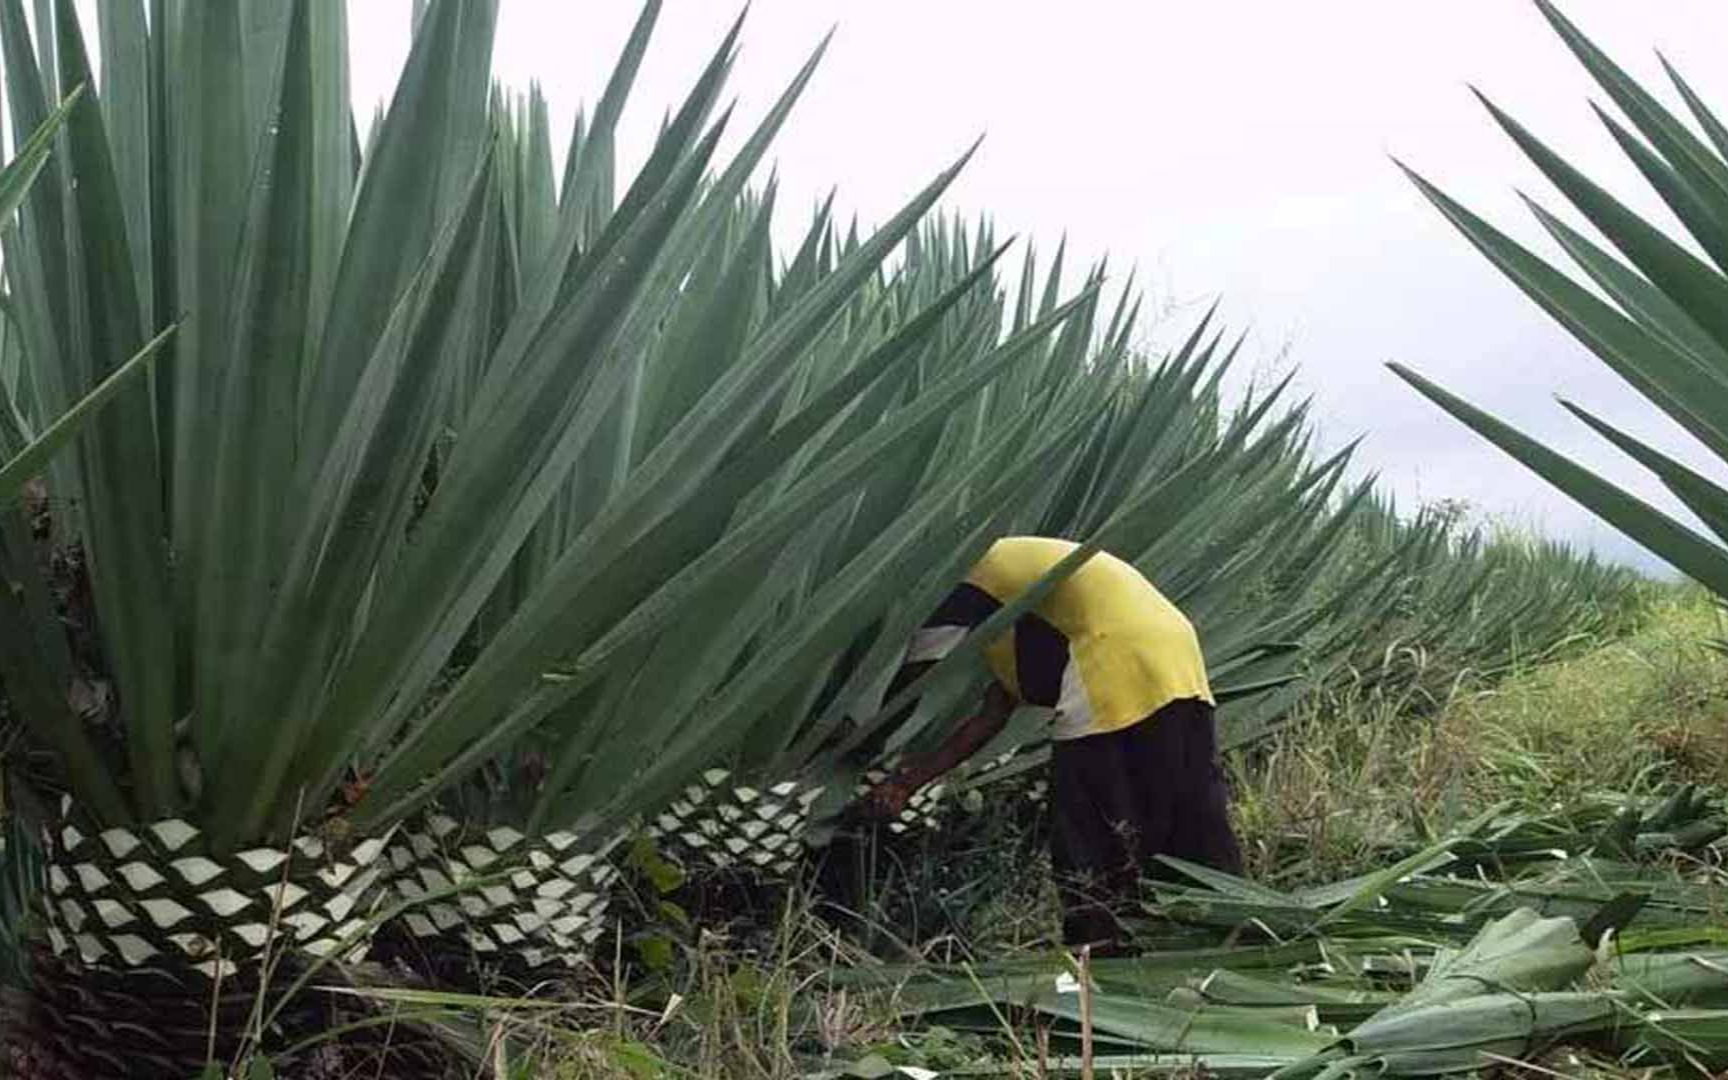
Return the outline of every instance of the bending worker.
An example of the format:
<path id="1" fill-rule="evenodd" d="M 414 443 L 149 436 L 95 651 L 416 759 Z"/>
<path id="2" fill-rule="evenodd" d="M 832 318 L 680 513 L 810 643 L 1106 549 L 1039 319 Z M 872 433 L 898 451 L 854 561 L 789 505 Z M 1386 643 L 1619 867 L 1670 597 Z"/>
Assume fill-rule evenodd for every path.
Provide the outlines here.
<path id="1" fill-rule="evenodd" d="M 1217 758 L 1213 702 L 1196 633 L 1187 618 L 1129 563 L 1101 551 L 1075 569 L 985 651 L 994 678 L 979 712 L 956 728 L 936 751 L 909 759 L 865 797 L 864 812 L 879 819 L 897 816 L 913 792 L 965 761 L 998 734 L 1020 701 L 1052 710 L 1051 857 L 1062 901 L 1064 943 L 1106 953 L 1122 950 L 1127 934 L 1116 916 L 1133 909 L 1141 878 L 1170 876 L 1152 857 L 1165 854 L 1240 874 L 1240 851 L 1228 819 L 1228 793 Z M 1078 546 L 1066 540 L 1012 536 L 996 541 L 915 635 L 896 685 L 904 685 L 942 657 L 1002 605 L 1011 603 Z"/>

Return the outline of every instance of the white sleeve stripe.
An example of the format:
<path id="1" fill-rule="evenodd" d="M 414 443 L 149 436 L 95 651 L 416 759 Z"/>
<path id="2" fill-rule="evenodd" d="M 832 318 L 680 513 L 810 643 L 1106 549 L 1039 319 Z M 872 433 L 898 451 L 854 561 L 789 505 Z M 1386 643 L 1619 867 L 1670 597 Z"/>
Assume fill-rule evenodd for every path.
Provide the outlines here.
<path id="1" fill-rule="evenodd" d="M 961 626 L 940 626 L 922 628 L 914 633 L 906 658 L 906 664 L 940 660 L 954 650 L 966 635 L 968 628 Z"/>
<path id="2" fill-rule="evenodd" d="M 1093 717 L 1086 690 L 1077 665 L 1070 659 L 1064 668 L 1059 701 L 1051 737 L 1055 739 L 1069 739 L 1081 737 L 1090 733 Z"/>

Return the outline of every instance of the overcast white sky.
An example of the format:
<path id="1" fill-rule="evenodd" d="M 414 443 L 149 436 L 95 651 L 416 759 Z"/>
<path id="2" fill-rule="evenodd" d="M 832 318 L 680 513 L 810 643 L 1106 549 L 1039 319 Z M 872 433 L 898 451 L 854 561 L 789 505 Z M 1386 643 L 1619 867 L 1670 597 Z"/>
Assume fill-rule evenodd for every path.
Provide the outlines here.
<path id="1" fill-rule="evenodd" d="M 1216 296 L 1230 324 L 1251 330 L 1253 362 L 1268 369 L 1287 347 L 1331 444 L 1366 433 L 1362 459 L 1406 499 L 1455 497 L 1633 560 L 1637 550 L 1407 390 L 1382 365 L 1397 358 L 1650 495 L 1659 489 L 1566 418 L 1550 396 L 1560 390 L 1616 421 L 1687 451 L 1686 441 L 1526 301 L 1428 207 L 1387 160 L 1394 153 L 1521 238 L 1541 236 L 1513 194 L 1516 185 L 1548 199 L 1549 191 L 1466 91 L 1475 83 L 1587 170 L 1642 207 L 1656 207 L 1587 108 L 1590 83 L 1532 6 L 1518 0 L 1137 0 L 754 0 L 732 89 L 746 118 L 759 115 L 827 29 L 839 27 L 828 58 L 773 155 L 792 219 L 836 185 L 841 208 L 877 222 L 981 132 L 987 141 L 947 201 L 956 209 L 984 213 L 1048 251 L 1065 235 L 1074 253 L 1137 268 L 1167 313 L 1154 339 L 1175 336 Z M 638 9 L 635 0 L 503 0 L 495 69 L 506 83 L 543 86 L 561 139 L 579 102 L 593 102 Z M 1728 110 L 1728 6 L 1717 0 L 1565 0 L 1565 10 L 1636 75 L 1659 76 L 1653 50 L 1661 49 L 1709 100 Z M 624 152 L 634 159 L 740 8 L 722 0 L 669 0 L 636 95 Z M 405 53 L 409 0 L 352 0 L 356 98 L 363 117 L 387 93 Z"/>

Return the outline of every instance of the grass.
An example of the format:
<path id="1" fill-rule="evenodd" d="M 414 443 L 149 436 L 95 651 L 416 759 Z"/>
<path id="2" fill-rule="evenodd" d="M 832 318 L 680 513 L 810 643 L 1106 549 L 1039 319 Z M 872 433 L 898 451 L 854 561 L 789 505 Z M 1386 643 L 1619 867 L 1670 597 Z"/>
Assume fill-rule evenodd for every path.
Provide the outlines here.
<path id="1" fill-rule="evenodd" d="M 1521 671 L 1486 689 L 1463 683 L 1432 713 L 1413 712 L 1410 701 L 1342 691 L 1305 703 L 1299 718 L 1265 746 L 1232 762 L 1238 824 L 1251 877 L 1281 885 L 1306 884 L 1354 873 L 1391 839 L 1442 832 L 1500 802 L 1535 808 L 1575 804 L 1605 791 L 1644 795 L 1664 781 L 1722 782 L 1728 775 L 1728 661 L 1707 644 L 1724 633 L 1715 603 L 1699 588 L 1676 588 L 1661 595 L 1638 632 L 1563 661 Z"/>

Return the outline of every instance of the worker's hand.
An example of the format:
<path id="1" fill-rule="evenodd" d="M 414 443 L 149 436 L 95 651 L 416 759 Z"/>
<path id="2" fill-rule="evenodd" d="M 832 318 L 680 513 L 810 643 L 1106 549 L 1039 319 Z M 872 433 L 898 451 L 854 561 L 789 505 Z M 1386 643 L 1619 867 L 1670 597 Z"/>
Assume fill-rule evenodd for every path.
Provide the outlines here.
<path id="1" fill-rule="evenodd" d="M 891 774 L 862 797 L 860 804 L 861 815 L 865 820 L 881 822 L 893 821 L 902 813 L 914 792 L 920 784 L 916 777 L 911 776 L 902 771 L 897 771 Z"/>

